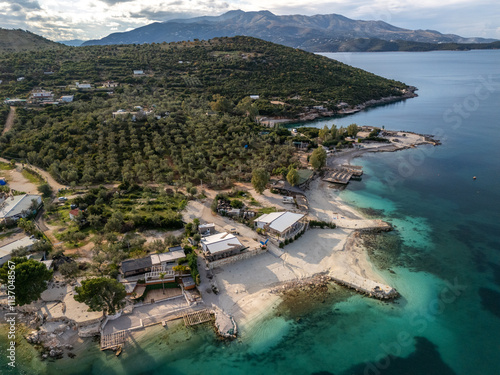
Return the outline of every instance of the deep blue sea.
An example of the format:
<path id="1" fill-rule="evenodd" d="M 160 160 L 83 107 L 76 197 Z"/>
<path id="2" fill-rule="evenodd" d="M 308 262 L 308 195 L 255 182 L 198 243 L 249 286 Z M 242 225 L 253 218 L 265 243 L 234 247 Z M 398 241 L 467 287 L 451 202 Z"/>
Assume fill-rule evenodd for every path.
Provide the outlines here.
<path id="1" fill-rule="evenodd" d="M 349 375 L 353 374 L 486 375 L 500 374 L 500 51 L 471 51 L 463 52 L 390 53 L 337 53 L 325 55 L 362 69 L 418 87 L 418 97 L 402 102 L 370 109 L 350 116 L 311 123 L 306 126 L 345 125 L 352 124 L 381 126 L 393 130 L 406 130 L 435 135 L 443 144 L 437 147 L 426 146 L 394 153 L 368 154 L 352 163 L 364 166 L 363 180 L 349 183 L 348 188 L 338 193 L 348 202 L 394 224 L 396 231 L 370 239 L 369 255 L 386 279 L 404 296 L 396 303 L 382 303 L 345 290 L 313 307 L 299 319 L 285 314 L 271 318 L 244 333 L 240 340 L 229 343 L 218 342 L 210 329 L 200 327 L 192 331 L 179 327 L 157 331 L 153 338 L 142 344 L 132 343 L 120 358 L 99 351 L 96 341 L 74 359 L 42 364 L 32 350 L 24 346 L 20 350 L 18 361 L 25 362 L 25 374 L 220 374 L 322 374 Z M 3 355 L 0 359 L 1 368 L 6 374 Z"/>

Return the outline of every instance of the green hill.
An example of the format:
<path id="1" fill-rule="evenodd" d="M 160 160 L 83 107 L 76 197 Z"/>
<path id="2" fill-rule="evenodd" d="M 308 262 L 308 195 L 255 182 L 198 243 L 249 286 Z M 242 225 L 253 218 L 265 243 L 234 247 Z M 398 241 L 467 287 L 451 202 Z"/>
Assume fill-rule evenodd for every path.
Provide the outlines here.
<path id="1" fill-rule="evenodd" d="M 0 56 L 0 79 L 7 83 L 0 85 L 0 97 L 27 97 L 31 88 L 38 87 L 53 91 L 56 96 L 74 94 L 74 103 L 38 108 L 18 109 L 16 123 L 12 130 L 0 138 L 0 153 L 6 157 L 26 160 L 51 172 L 56 179 L 65 183 L 95 183 L 125 180 L 129 182 L 202 182 L 214 186 L 228 186 L 233 180 L 249 180 L 253 167 L 264 167 L 271 171 L 275 168 L 289 165 L 292 161 L 293 149 L 281 131 L 272 131 L 268 134 L 261 134 L 263 129 L 253 121 L 257 114 L 293 117 L 310 107 L 320 105 L 333 110 L 341 100 L 352 105 L 389 96 L 400 96 L 407 86 L 400 82 L 389 80 L 318 55 L 249 37 L 233 37 L 202 41 L 155 44 L 76 47 Z M 95 88 L 86 90 L 67 87 L 76 81 L 89 83 Z M 118 88 L 96 88 L 109 79 L 118 83 Z M 133 117 L 122 112 L 138 112 L 137 106 L 142 107 L 146 113 Z M 26 77 L 21 83 L 12 78 L 20 75 Z M 144 74 L 135 76 L 133 70 L 142 70 Z M 259 95 L 259 99 L 251 101 L 250 95 Z M 44 75 L 47 68 L 54 74 Z M 285 101 L 286 105 L 271 103 Z"/>
<path id="2" fill-rule="evenodd" d="M 62 47 L 62 45 L 51 41 L 41 36 L 31 33 L 31 32 L 18 29 L 16 30 L 12 30 L 0 28 L 0 54 L 5 53 L 29 51 L 44 50 L 42 49 Z"/>

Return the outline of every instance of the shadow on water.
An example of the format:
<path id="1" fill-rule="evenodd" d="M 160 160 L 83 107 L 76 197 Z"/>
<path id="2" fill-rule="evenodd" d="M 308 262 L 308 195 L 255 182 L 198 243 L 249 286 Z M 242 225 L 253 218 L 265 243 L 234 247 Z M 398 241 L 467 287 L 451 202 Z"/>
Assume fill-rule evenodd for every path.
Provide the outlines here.
<path id="1" fill-rule="evenodd" d="M 343 375 L 435 375 L 457 375 L 442 359 L 435 344 L 423 337 L 416 337 L 416 350 L 406 358 L 398 357 L 391 355 L 382 358 L 375 362 L 361 363 L 344 372 Z"/>
<path id="2" fill-rule="evenodd" d="M 481 298 L 481 303 L 483 308 L 500 318 L 500 292 L 487 288 L 479 288 L 479 294 Z"/>

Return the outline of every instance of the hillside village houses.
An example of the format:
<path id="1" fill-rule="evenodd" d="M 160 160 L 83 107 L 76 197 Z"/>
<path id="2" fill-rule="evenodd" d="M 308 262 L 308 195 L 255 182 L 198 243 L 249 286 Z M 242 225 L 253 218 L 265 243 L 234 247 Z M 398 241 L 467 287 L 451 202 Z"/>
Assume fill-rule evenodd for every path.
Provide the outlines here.
<path id="1" fill-rule="evenodd" d="M 83 89 L 91 89 L 92 87 L 90 83 L 81 83 L 77 82 L 75 83 L 76 87 L 76 88 Z"/>
<path id="2" fill-rule="evenodd" d="M 25 218 L 31 214 L 35 214 L 42 205 L 42 199 L 41 195 L 25 194 L 24 195 L 12 196 L 5 198 L 0 198 L 0 223 L 5 223 L 11 221 L 16 221 L 21 218 Z"/>
<path id="3" fill-rule="evenodd" d="M 53 102 L 54 100 L 54 95 L 52 91 L 48 91 L 43 89 L 34 89 L 30 94 L 28 101 L 29 104 L 37 104 L 47 102 Z"/>
<path id="4" fill-rule="evenodd" d="M 111 81 L 108 81 L 103 83 L 103 87 L 108 88 L 114 88 L 118 86 L 119 84 L 119 83 Z"/>
<path id="5" fill-rule="evenodd" d="M 63 97 L 62 95 L 60 99 L 59 99 L 61 102 L 68 103 L 73 101 L 74 97 L 73 95 L 64 95 Z"/>

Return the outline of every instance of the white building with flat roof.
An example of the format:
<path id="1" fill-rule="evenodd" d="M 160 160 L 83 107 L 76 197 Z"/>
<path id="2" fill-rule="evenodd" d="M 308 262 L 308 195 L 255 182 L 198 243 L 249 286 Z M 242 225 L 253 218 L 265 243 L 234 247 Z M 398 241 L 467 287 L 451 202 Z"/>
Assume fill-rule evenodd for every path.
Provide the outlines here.
<path id="1" fill-rule="evenodd" d="M 151 262 L 153 266 L 160 265 L 175 265 L 177 261 L 178 260 L 185 257 L 185 255 L 184 250 L 180 250 L 178 251 L 171 251 L 163 253 L 156 254 L 152 254 L 151 257 Z"/>

